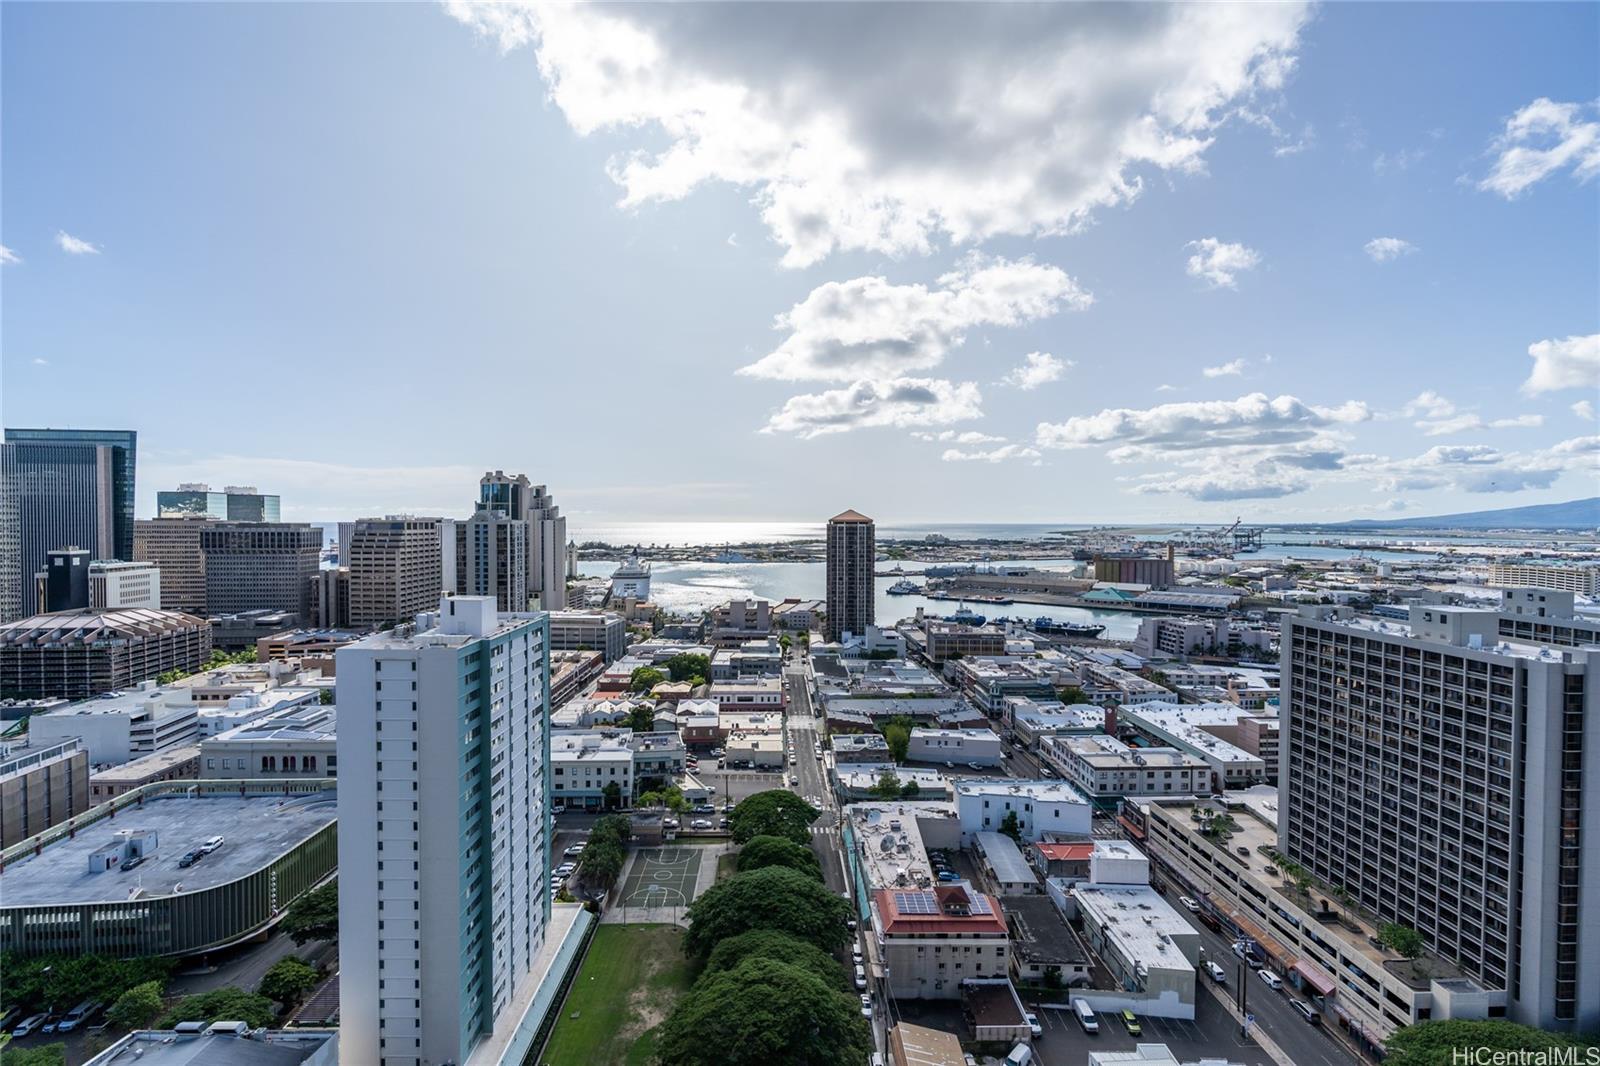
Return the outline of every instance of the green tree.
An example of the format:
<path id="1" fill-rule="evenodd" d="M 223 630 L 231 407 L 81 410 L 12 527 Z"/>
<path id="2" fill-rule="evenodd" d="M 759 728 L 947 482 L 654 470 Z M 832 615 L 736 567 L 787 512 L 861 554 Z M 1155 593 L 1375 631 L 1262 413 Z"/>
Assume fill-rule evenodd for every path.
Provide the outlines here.
<path id="1" fill-rule="evenodd" d="M 313 940 L 330 941 L 337 939 L 339 914 L 337 881 L 331 881 L 301 896 L 290 905 L 281 925 L 282 930 L 290 935 L 298 946 Z"/>
<path id="2" fill-rule="evenodd" d="M 172 960 L 147 957 L 120 959 L 104 955 L 43 955 L 25 959 L 7 952 L 0 960 L 0 1001 L 6 1008 L 18 1007 L 26 1011 L 66 1009 L 86 999 L 111 1001 L 131 986 L 154 980 L 163 985 L 173 966 Z"/>
<path id="3" fill-rule="evenodd" d="M 579 869 L 585 880 L 604 886 L 610 886 L 620 874 L 625 860 L 625 847 L 614 838 L 609 836 L 597 840 L 592 835 L 579 861 Z"/>
<path id="4" fill-rule="evenodd" d="M 999 827 L 999 832 L 1011 838 L 1019 844 L 1021 843 L 1022 835 L 1019 819 L 1016 810 L 1007 812 Z"/>
<path id="5" fill-rule="evenodd" d="M 31 1048 L 21 1048 L 9 1047 L 0 1053 L 0 1066 L 64 1066 L 66 1047 L 65 1043 L 58 1042 Z"/>
<path id="6" fill-rule="evenodd" d="M 647 693 L 668 679 L 660 670 L 650 666 L 641 666 L 634 669 L 630 675 L 629 690 L 636 693 Z"/>
<path id="7" fill-rule="evenodd" d="M 801 967 L 770 958 L 749 958 L 734 969 L 705 975 L 679 1003 L 660 1030 L 657 1053 L 663 1066 L 750 1066 L 784 1063 L 794 1066 L 820 1066 L 865 1061 L 871 1050 L 870 1033 L 855 998 Z"/>
<path id="8" fill-rule="evenodd" d="M 1408 960 L 1416 960 L 1422 953 L 1424 946 L 1423 938 L 1415 929 L 1395 923 L 1385 923 L 1379 930 L 1379 940 L 1387 947 Z"/>
<path id="9" fill-rule="evenodd" d="M 319 704 L 325 706 L 334 704 L 336 700 L 335 688 L 323 687 L 318 694 Z"/>
<path id="10" fill-rule="evenodd" d="M 768 867 L 738 874 L 711 887 L 689 906 L 690 929 L 684 944 L 689 954 L 704 957 L 719 941 L 755 929 L 765 928 L 788 932 L 829 952 L 843 945 L 851 937 L 846 923 L 850 916 L 850 903 L 826 888 L 820 881 L 796 870 L 780 867 Z"/>
<path id="11" fill-rule="evenodd" d="M 1588 1041 L 1503 1020 L 1442 1020 L 1421 1022 L 1398 1029 L 1386 1042 L 1386 1066 L 1445 1066 L 1462 1061 L 1461 1052 L 1484 1047 L 1492 1052 L 1541 1051 L 1592 1046 Z"/>
<path id="12" fill-rule="evenodd" d="M 276 963 L 264 974 L 257 991 L 287 1008 L 298 1003 L 319 981 L 318 970 L 295 956 L 287 956 Z"/>
<path id="13" fill-rule="evenodd" d="M 1080 686 L 1072 685 L 1067 685 L 1058 690 L 1058 696 L 1063 704 L 1080 704 L 1086 702 L 1084 691 Z"/>
<path id="14" fill-rule="evenodd" d="M 758 836 L 777 836 L 789 839 L 798 844 L 809 844 L 810 838 L 809 826 L 818 816 L 819 812 L 793 793 L 786 790 L 767 790 L 747 797 L 736 806 L 729 817 L 733 840 L 743 845 Z"/>
<path id="15" fill-rule="evenodd" d="M 131 1030 L 145 1027 L 162 1011 L 164 1004 L 162 996 L 163 984 L 158 980 L 152 980 L 131 987 L 118 996 L 107 1012 L 107 1020 L 111 1027 L 120 1030 Z"/>
<path id="16" fill-rule="evenodd" d="M 891 720 L 884 725 L 881 731 L 888 745 L 892 756 L 896 762 L 904 762 L 908 751 L 911 728 L 910 721 L 896 718 Z"/>
<path id="17" fill-rule="evenodd" d="M 769 958 L 802 968 L 820 977 L 831 986 L 847 989 L 847 975 L 843 967 L 832 955 L 790 934 L 770 929 L 757 929 L 720 941 L 711 952 L 702 971 L 702 976 L 734 969 L 751 957 Z"/>
<path id="18" fill-rule="evenodd" d="M 892 799 L 897 798 L 902 794 L 898 776 L 892 768 L 884 768 L 871 790 L 873 796 L 882 799 Z"/>
<path id="19" fill-rule="evenodd" d="M 604 805 L 608 810 L 615 810 L 621 806 L 621 788 L 619 783 L 613 781 L 607 783 L 602 790 Z"/>
<path id="20" fill-rule="evenodd" d="M 913 779 L 906 782 L 901 789 L 901 797 L 907 799 L 914 800 L 918 798 L 920 794 L 920 787 L 917 781 Z"/>
<path id="21" fill-rule="evenodd" d="M 209 1024 L 221 1020 L 245 1022 L 255 1029 L 271 1025 L 276 1017 L 276 1009 L 271 999 L 258 993 L 252 993 L 236 988 L 220 988 L 211 991 L 183 998 L 156 1023 L 156 1028 L 168 1029 L 182 1022 L 197 1021 Z"/>
<path id="22" fill-rule="evenodd" d="M 746 843 L 738 854 L 738 870 L 742 872 L 769 867 L 782 867 L 797 870 L 821 880 L 822 874 L 819 860 L 811 848 L 784 837 L 772 836 L 756 836 Z"/>
<path id="23" fill-rule="evenodd" d="M 649 732 L 653 730 L 655 710 L 653 706 L 648 704 L 640 704 L 633 707 L 629 713 L 628 727 L 635 732 Z"/>
<path id="24" fill-rule="evenodd" d="M 672 681 L 676 682 L 687 681 L 695 685 L 703 684 L 710 675 L 710 664 L 707 656 L 689 653 L 680 653 L 668 659 L 665 663 Z"/>

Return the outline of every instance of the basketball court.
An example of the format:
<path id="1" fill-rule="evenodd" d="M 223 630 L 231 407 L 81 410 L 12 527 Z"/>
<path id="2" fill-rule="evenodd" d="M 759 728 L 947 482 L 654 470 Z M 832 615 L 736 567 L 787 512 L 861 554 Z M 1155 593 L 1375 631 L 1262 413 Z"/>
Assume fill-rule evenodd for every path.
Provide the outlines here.
<path id="1" fill-rule="evenodd" d="M 702 847 L 668 847 L 645 848 L 635 854 L 618 902 L 627 907 L 669 908 L 687 906 L 694 898 L 701 865 Z"/>

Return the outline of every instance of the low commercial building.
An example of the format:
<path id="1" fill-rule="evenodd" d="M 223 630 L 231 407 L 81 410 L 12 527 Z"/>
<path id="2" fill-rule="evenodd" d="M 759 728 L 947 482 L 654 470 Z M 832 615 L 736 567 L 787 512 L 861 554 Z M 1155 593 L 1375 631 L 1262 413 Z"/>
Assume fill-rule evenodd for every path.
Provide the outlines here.
<path id="1" fill-rule="evenodd" d="M 1197 966 L 1199 962 L 1200 938 L 1198 931 L 1148 884 L 1103 884 L 1084 881 L 1073 886 L 1069 892 L 1082 919 L 1086 940 L 1111 973 L 1116 985 L 1111 997 L 1091 996 L 1091 1004 L 1100 1009 L 1132 1009 L 1139 1013 L 1171 1018 L 1194 1019 Z"/>
<path id="2" fill-rule="evenodd" d="M 902 1021 L 891 1028 L 888 1037 L 890 1062 L 895 1066 L 965 1066 L 966 1060 L 959 1038 L 955 1034 Z"/>
<path id="3" fill-rule="evenodd" d="M 1019 981 L 1037 985 L 1056 981 L 1063 988 L 1089 983 L 1092 971 L 1090 954 L 1080 938 L 1063 919 L 1055 903 L 1044 894 L 1002 896 L 1002 908 L 1010 930 L 1012 975 Z"/>
<path id="4" fill-rule="evenodd" d="M 925 654 L 931 661 L 942 663 L 954 657 L 987 656 L 1004 656 L 1006 649 L 1006 635 L 996 627 L 975 626 L 959 623 L 927 620 L 922 627 Z M 915 638 L 908 634 L 908 638 L 915 644 Z"/>
<path id="5" fill-rule="evenodd" d="M 604 661 L 601 653 L 593 651 L 565 651 L 551 653 L 549 657 L 550 679 L 550 700 L 552 707 L 561 707 L 597 678 L 604 669 Z"/>
<path id="6" fill-rule="evenodd" d="M 1016 698 L 1059 704 L 1056 691 L 1039 659 L 1003 656 L 999 657 L 970 657 L 957 660 L 945 667 L 950 680 L 976 705 L 993 717 L 1000 716 L 1011 699 Z"/>
<path id="7" fill-rule="evenodd" d="M 89 763 L 87 749 L 77 737 L 40 744 L 10 744 L 0 755 L 0 848 L 6 848 L 86 810 L 90 804 L 88 791 Z"/>
<path id="8" fill-rule="evenodd" d="M 35 715 L 29 720 L 29 734 L 35 744 L 54 743 L 73 738 L 81 739 L 92 766 L 118 765 L 162 750 L 194 743 L 199 734 L 199 706 L 188 691 L 162 688 L 148 681 L 133 692 L 70 704 L 62 709 Z"/>
<path id="9" fill-rule="evenodd" d="M 886 739 L 880 732 L 837 734 L 833 735 L 830 742 L 834 763 L 841 768 L 860 765 L 871 766 L 892 765 L 894 760 Z"/>
<path id="10" fill-rule="evenodd" d="M 846 801 L 881 799 L 880 790 L 886 773 L 893 778 L 902 795 L 919 800 L 948 800 L 952 795 L 949 783 L 939 772 L 886 765 L 843 764 L 836 769 L 835 775 L 840 793 Z"/>
<path id="11" fill-rule="evenodd" d="M 192 744 L 166 749 L 96 773 L 89 778 L 90 801 L 97 804 L 147 785 L 168 781 L 195 780 L 199 775 L 199 745 Z"/>
<path id="12" fill-rule="evenodd" d="M 1153 1043 L 1138 1043 L 1133 1051 L 1090 1051 L 1088 1058 L 1088 1066 L 1235 1066 L 1232 1060 L 1211 1056 L 1198 1060 L 1183 1061 L 1173 1054 L 1168 1045 Z"/>
<path id="13" fill-rule="evenodd" d="M 607 804 L 607 786 L 617 786 L 612 791 L 618 805 L 630 801 L 633 795 L 633 773 L 634 755 L 627 736 L 623 732 L 605 733 L 595 731 L 569 732 L 552 730 L 550 738 L 551 760 L 551 799 L 554 803 L 582 809 L 601 809 Z"/>
<path id="14" fill-rule="evenodd" d="M 678 733 L 674 731 L 633 732 L 629 743 L 633 754 L 633 778 L 636 789 L 642 789 L 640 782 L 656 778 L 672 780 L 682 777 L 686 770 L 687 754 L 685 746 Z"/>
<path id="15" fill-rule="evenodd" d="M 264 721 L 293 709 L 320 705 L 322 688 L 297 687 L 279 687 L 257 691 L 245 691 L 228 697 L 225 703 L 200 703 L 198 731 L 201 738 L 217 736 L 232 729 Z"/>
<path id="16" fill-rule="evenodd" d="M 715 681 L 710 684 L 710 698 L 716 701 L 722 711 L 759 710 L 773 710 L 781 712 L 786 705 L 786 697 L 782 679 L 762 677 L 727 681 Z"/>
<path id="17" fill-rule="evenodd" d="M 1048 879 L 1070 882 L 1089 879 L 1091 863 L 1095 848 L 1094 841 L 1057 842 L 1040 840 L 1029 845 L 1026 853 L 1029 860 L 1040 873 Z"/>
<path id="18" fill-rule="evenodd" d="M 773 607 L 773 619 L 776 626 L 781 629 L 793 632 L 809 632 L 819 629 L 826 609 L 825 601 L 820 600 L 786 599 Z"/>
<path id="19" fill-rule="evenodd" d="M 1277 778 L 1279 726 L 1277 715 L 1251 712 L 1231 703 L 1179 704 L 1175 702 L 1150 702 L 1118 710 L 1118 725 L 1128 727 L 1158 744 L 1169 746 L 1203 759 L 1211 768 L 1213 790 L 1242 789 Z M 1246 750 L 1247 743 L 1257 750 Z"/>
<path id="20" fill-rule="evenodd" d="M 0 626 L 0 691 L 10 697 L 86 699 L 105 692 L 126 688 L 170 670 L 191 671 L 199 668 L 212 654 L 212 630 L 208 621 L 178 612 L 140 608 L 99 611 L 74 611 L 37 615 Z"/>
<path id="21" fill-rule="evenodd" d="M 1046 701 L 1020 697 L 1010 697 L 1005 700 L 1001 720 L 1010 729 L 1013 741 L 1028 751 L 1038 750 L 1041 739 L 1051 736 L 1093 735 L 1103 733 L 1108 724 L 1108 713 L 1105 708 L 1088 703 L 1067 705 L 1054 700 Z"/>
<path id="22" fill-rule="evenodd" d="M 1175 699 L 1172 691 L 1121 666 L 1086 659 L 1081 663 L 1079 671 L 1081 686 L 1090 702 L 1101 703 L 1113 703 L 1121 707 L 1126 707 Z"/>
<path id="23" fill-rule="evenodd" d="M 1021 840 L 1032 842 L 1046 836 L 1089 838 L 1092 828 L 1092 809 L 1088 800 L 1071 785 L 1060 781 L 1038 781 L 1003 778 L 962 778 L 955 782 L 957 808 L 963 842 L 970 843 L 979 832 L 999 832 L 1010 814 L 1016 814 Z"/>
<path id="24" fill-rule="evenodd" d="M 1237 655 L 1247 651 L 1264 654 L 1270 652 L 1276 635 L 1268 629 L 1242 624 L 1226 618 L 1172 617 L 1143 618 L 1132 647 L 1135 653 L 1146 658 L 1185 658 L 1192 655 Z"/>
<path id="25" fill-rule="evenodd" d="M 559 610 L 549 612 L 552 651 L 571 651 L 590 650 L 600 652 L 608 665 L 623 657 L 627 650 L 627 622 L 618 614 L 612 612 Z"/>
<path id="26" fill-rule="evenodd" d="M 734 647 L 751 640 L 768 638 L 773 629 L 771 605 L 766 599 L 737 599 L 727 601 L 711 610 L 707 628 L 707 640 L 719 647 Z"/>
<path id="27" fill-rule="evenodd" d="M 201 740 L 199 776 L 205 780 L 331 778 L 337 776 L 337 712 L 333 705 L 312 704 L 295 706 L 250 723 Z"/>
<path id="28" fill-rule="evenodd" d="M 911 732 L 906 757 L 911 762 L 954 763 L 958 765 L 974 764 L 983 767 L 995 767 L 1001 764 L 1002 748 L 1000 737 L 989 728 L 947 729 L 913 728 Z"/>
<path id="29" fill-rule="evenodd" d="M 90 563 L 89 574 L 90 607 L 96 610 L 134 608 L 161 609 L 160 569 L 152 563 L 114 560 L 97 560 Z"/>
<path id="30" fill-rule="evenodd" d="M 1009 934 L 998 899 L 960 883 L 923 888 L 882 888 L 872 893 L 874 958 L 881 961 L 890 996 L 906 999 L 959 999 L 964 981 L 975 978 L 1007 978 L 1009 967 Z"/>
<path id="31" fill-rule="evenodd" d="M 182 1028 L 170 1030 L 134 1030 L 88 1061 L 84 1066 L 121 1066 L 135 1062 L 145 1066 L 338 1066 L 338 1029 L 312 1029 L 298 1026 L 289 1030 L 251 1029 L 245 1023 L 220 1021 L 208 1026 L 198 1023 L 183 1023 Z"/>
<path id="32" fill-rule="evenodd" d="M 726 736 L 724 765 L 747 764 L 753 767 L 770 769 L 781 768 L 785 762 L 784 742 L 781 734 L 774 732 L 748 732 L 736 731 Z"/>
<path id="33" fill-rule="evenodd" d="M 295 659 L 305 667 L 319 669 L 324 675 L 333 676 L 335 669 L 335 657 L 338 650 L 361 639 L 362 634 L 346 629 L 291 629 L 259 637 L 256 643 L 257 661 L 263 663 Z"/>
<path id="34" fill-rule="evenodd" d="M 1010 837 L 998 832 L 981 832 L 974 835 L 975 852 L 981 863 L 982 875 L 986 882 L 1003 898 L 1041 893 L 1040 881 L 1016 844 Z"/>
<path id="35" fill-rule="evenodd" d="M 0 949 L 24 955 L 190 955 L 238 943 L 275 923 L 295 900 L 333 874 L 337 860 L 336 826 L 337 804 L 332 782 L 290 782 L 242 790 L 237 782 L 176 782 L 144 786 L 0 852 Z M 214 835 L 224 838 L 221 847 L 185 869 L 175 860 Z M 132 856 L 145 859 L 134 871 L 121 871 L 119 866 Z"/>
<path id="36" fill-rule="evenodd" d="M 1040 743 L 1039 752 L 1042 761 L 1092 799 L 1099 809 L 1115 809 L 1126 796 L 1207 794 L 1212 790 L 1212 764 L 1188 752 L 1168 747 L 1132 747 L 1113 736 L 1101 735 L 1049 737 Z"/>

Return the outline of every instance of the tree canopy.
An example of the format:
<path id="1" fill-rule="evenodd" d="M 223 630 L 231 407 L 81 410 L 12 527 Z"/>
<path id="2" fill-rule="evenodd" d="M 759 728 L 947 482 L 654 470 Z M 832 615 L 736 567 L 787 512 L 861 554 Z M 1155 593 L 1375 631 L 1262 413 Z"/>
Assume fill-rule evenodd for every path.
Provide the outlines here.
<path id="1" fill-rule="evenodd" d="M 822 875 L 820 863 L 816 855 L 809 846 L 797 843 L 786 837 L 763 835 L 754 837 L 745 844 L 738 855 L 738 871 L 745 872 L 768 867 L 782 867 L 797 870 L 821 881 Z"/>
<path id="2" fill-rule="evenodd" d="M 704 975 L 678 1005 L 661 1028 L 657 1048 L 663 1066 L 766 1066 L 778 1062 L 800 1066 L 864 1062 L 871 1050 L 869 1029 L 854 997 L 837 989 L 806 968 L 767 957 L 749 957 L 733 969 Z"/>
<path id="3" fill-rule="evenodd" d="M 25 1010 L 66 1009 L 86 999 L 113 1000 L 128 988 L 153 980 L 163 985 L 173 966 L 172 960 L 150 957 L 119 959 L 104 955 L 44 955 L 25 958 L 8 953 L 0 957 L 0 972 L 5 975 L 0 987 L 0 1003 L 7 1008 L 16 1006 Z"/>
<path id="4" fill-rule="evenodd" d="M 1582 1039 L 1502 1020 L 1443 1020 L 1421 1022 L 1398 1029 L 1385 1043 L 1388 1053 L 1385 1062 L 1388 1066 L 1450 1066 L 1461 1049 L 1485 1048 L 1496 1051 L 1538 1050 L 1564 1048 L 1582 1048 L 1589 1045 Z"/>
<path id="5" fill-rule="evenodd" d="M 297 957 L 289 956 L 280 960 L 267 970 L 259 984 L 258 992 L 287 1007 L 296 1004 L 315 987 L 320 978 L 316 969 Z"/>
<path id="6" fill-rule="evenodd" d="M 881 731 L 896 762 L 903 762 L 907 754 L 912 725 L 909 719 L 897 716 L 884 724 Z"/>
<path id="7" fill-rule="evenodd" d="M 799 844 L 809 844 L 810 836 L 809 827 L 820 813 L 792 792 L 779 789 L 760 792 L 746 798 L 737 805 L 729 817 L 733 841 L 743 844 L 758 836 L 777 836 L 789 839 Z"/>
<path id="8" fill-rule="evenodd" d="M 638 693 L 646 693 L 653 690 L 655 686 L 667 680 L 667 676 L 653 666 L 641 666 L 634 669 L 630 675 L 629 690 Z"/>
<path id="9" fill-rule="evenodd" d="M 169 1029 L 181 1022 L 198 1021 L 209 1024 L 221 1020 L 246 1022 L 253 1028 L 270 1026 L 276 1018 L 276 1009 L 272 1000 L 261 994 L 247 992 L 239 988 L 224 987 L 182 999 L 156 1023 L 156 1028 Z"/>
<path id="10" fill-rule="evenodd" d="M 163 983 L 157 979 L 133 985 L 116 998 L 107 1012 L 107 1020 L 114 1028 L 129 1030 L 146 1027 L 163 1009 Z"/>
<path id="11" fill-rule="evenodd" d="M 1384 945 L 1407 959 L 1415 959 L 1423 952 L 1424 940 L 1417 931 L 1409 927 L 1395 923 L 1386 923 L 1380 928 L 1379 939 Z"/>
<path id="12" fill-rule="evenodd" d="M 689 906 L 690 929 L 684 944 L 689 954 L 704 957 L 722 940 L 756 929 L 773 929 L 793 935 L 829 952 L 843 945 L 851 937 L 846 924 L 850 916 L 850 903 L 827 889 L 820 881 L 797 870 L 774 866 L 741 873 L 713 886 Z"/>
<path id="13" fill-rule="evenodd" d="M 693 653 L 679 653 L 666 660 L 665 665 L 673 682 L 689 682 L 696 685 L 704 684 L 710 675 L 710 663 L 707 656 Z"/>
<path id="14" fill-rule="evenodd" d="M 1017 811 L 1013 810 L 1007 813 L 997 829 L 1000 833 L 1010 837 L 1019 844 L 1021 843 L 1021 829 Z"/>
<path id="15" fill-rule="evenodd" d="M 291 904 L 283 920 L 281 928 L 292 937 L 297 945 L 316 940 L 336 940 L 338 936 L 338 893 L 336 879 L 303 895 Z"/>
<path id="16" fill-rule="evenodd" d="M 847 989 L 845 970 L 832 955 L 790 934 L 770 929 L 757 929 L 720 941 L 709 955 L 702 973 L 706 975 L 736 968 L 749 958 L 771 958 L 809 971 L 820 977 L 831 986 Z"/>
<path id="17" fill-rule="evenodd" d="M 0 1052 L 0 1066 L 64 1066 L 66 1046 L 62 1041 L 30 1048 L 8 1047 Z"/>
<path id="18" fill-rule="evenodd" d="M 631 820 L 625 815 L 607 815 L 597 820 L 592 829 L 585 849 L 579 861 L 580 872 L 586 880 L 601 885 L 610 885 L 620 875 L 625 859 L 626 847 L 631 835 Z"/>
<path id="19" fill-rule="evenodd" d="M 653 731 L 655 708 L 649 704 L 640 704 L 633 707 L 629 713 L 629 727 L 636 733 Z M 630 674 L 630 683 L 633 678 Z"/>

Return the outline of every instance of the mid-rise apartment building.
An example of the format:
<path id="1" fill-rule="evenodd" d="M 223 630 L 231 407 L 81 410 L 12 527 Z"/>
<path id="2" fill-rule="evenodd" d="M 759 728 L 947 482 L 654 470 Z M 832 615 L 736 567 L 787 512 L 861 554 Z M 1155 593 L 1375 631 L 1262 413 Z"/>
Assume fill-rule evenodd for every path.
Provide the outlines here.
<path id="1" fill-rule="evenodd" d="M 1131 747 L 1113 736 L 1097 735 L 1051 736 L 1041 739 L 1038 748 L 1040 759 L 1062 777 L 1091 798 L 1102 809 L 1115 808 L 1123 797 L 1149 795 L 1186 795 L 1210 793 L 1212 785 L 1212 770 L 1209 763 L 1190 753 L 1169 747 Z"/>
<path id="2" fill-rule="evenodd" d="M 552 650 L 565 651 L 593 650 L 601 653 L 607 666 L 621 658 L 627 649 L 627 628 L 625 620 L 619 615 L 611 612 L 559 610 L 550 612 L 550 642 Z"/>
<path id="3" fill-rule="evenodd" d="M 528 574 L 529 570 L 529 527 L 526 521 L 511 518 L 503 511 L 486 509 L 481 505 L 470 519 L 455 524 L 455 593 L 464 596 L 493 596 L 499 610 L 512 613 L 525 611 L 529 602 Z"/>
<path id="4" fill-rule="evenodd" d="M 1284 700 L 1281 849 L 1321 882 L 1340 886 L 1380 919 L 1417 929 L 1430 948 L 1491 989 L 1504 989 L 1512 1018 L 1547 1029 L 1588 1030 L 1600 1025 L 1600 859 L 1589 816 L 1600 809 L 1600 652 L 1502 641 L 1500 611 L 1421 605 L 1411 607 L 1409 624 L 1363 619 L 1337 620 L 1313 609 L 1284 620 L 1282 646 Z"/>
<path id="5" fill-rule="evenodd" d="M 0 756 L 0 848 L 7 848 L 88 809 L 89 758 L 85 745 L 76 736 L 58 740 L 45 741 L 35 738 L 31 744 L 9 746 Z"/>
<path id="6" fill-rule="evenodd" d="M 444 597 L 435 613 L 339 650 L 338 806 L 341 823 L 369 827 L 369 831 L 342 833 L 339 840 L 341 1061 L 392 1066 L 474 1062 L 474 1050 L 519 1027 L 534 1003 L 527 993 L 552 915 L 546 884 L 551 834 L 547 678 L 548 622 L 542 614 L 502 615 L 491 597 Z"/>
<path id="7" fill-rule="evenodd" d="M 1527 562 L 1496 562 L 1491 565 L 1488 580 L 1489 585 L 1511 587 L 1530 587 L 1569 592 L 1591 597 L 1600 594 L 1600 566 L 1592 564 L 1576 565 L 1547 564 Z"/>

